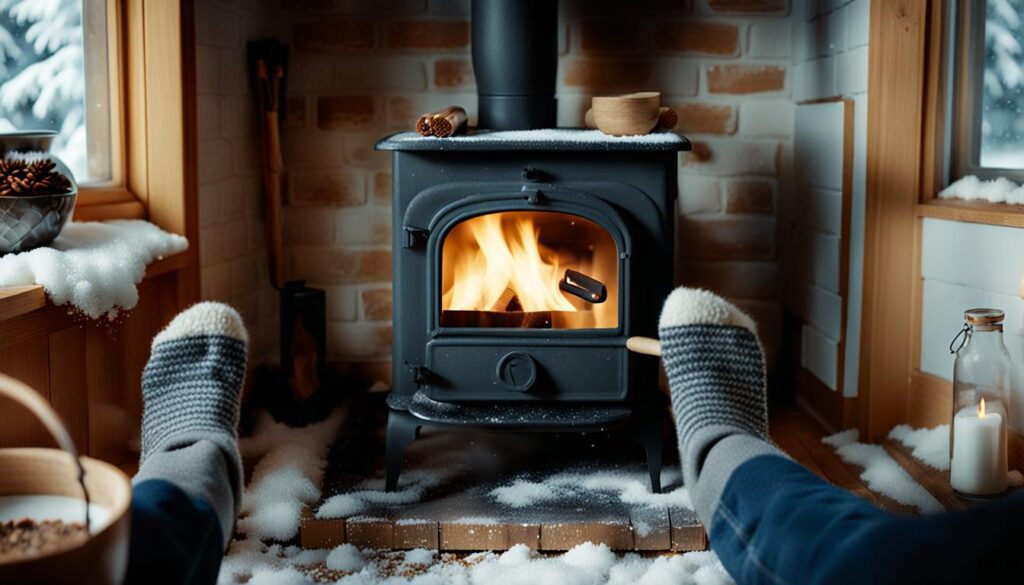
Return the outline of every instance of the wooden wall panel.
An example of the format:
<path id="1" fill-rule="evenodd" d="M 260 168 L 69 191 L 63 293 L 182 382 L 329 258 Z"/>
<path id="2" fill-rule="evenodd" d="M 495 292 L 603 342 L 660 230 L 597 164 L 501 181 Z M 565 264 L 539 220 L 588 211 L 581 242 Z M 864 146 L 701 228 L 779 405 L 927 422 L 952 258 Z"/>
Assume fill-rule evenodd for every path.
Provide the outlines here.
<path id="1" fill-rule="evenodd" d="M 89 446 L 89 427 L 87 387 L 84 382 L 87 378 L 86 341 L 86 330 L 82 327 L 69 327 L 49 335 L 49 382 L 50 402 L 63 421 L 78 449 L 85 451 Z"/>
<path id="2" fill-rule="evenodd" d="M 44 397 L 49 398 L 49 360 L 48 337 L 42 336 L 1 350 L 0 353 L 0 371 L 24 382 L 43 393 Z M 44 427 L 29 414 L 23 407 L 8 400 L 0 399 L 0 446 L 14 447 L 19 446 L 42 446 L 55 447 L 56 443 L 50 438 Z"/>

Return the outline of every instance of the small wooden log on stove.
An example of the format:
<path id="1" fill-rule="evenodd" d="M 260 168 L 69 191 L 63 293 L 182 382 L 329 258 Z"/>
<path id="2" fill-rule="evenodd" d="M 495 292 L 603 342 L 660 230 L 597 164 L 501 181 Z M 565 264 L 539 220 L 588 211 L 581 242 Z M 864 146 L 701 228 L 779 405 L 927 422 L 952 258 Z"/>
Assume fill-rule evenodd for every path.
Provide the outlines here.
<path id="1" fill-rule="evenodd" d="M 446 112 L 440 113 L 431 118 L 430 125 L 431 132 L 434 136 L 442 138 L 464 133 L 467 127 L 468 116 L 464 109 L 458 106 L 449 108 Z"/>
<path id="2" fill-rule="evenodd" d="M 517 311 L 485 311 L 463 310 L 443 310 L 441 316 L 441 327 L 491 328 L 525 328 L 548 329 L 552 328 L 552 311 L 535 311 L 531 312 Z"/>

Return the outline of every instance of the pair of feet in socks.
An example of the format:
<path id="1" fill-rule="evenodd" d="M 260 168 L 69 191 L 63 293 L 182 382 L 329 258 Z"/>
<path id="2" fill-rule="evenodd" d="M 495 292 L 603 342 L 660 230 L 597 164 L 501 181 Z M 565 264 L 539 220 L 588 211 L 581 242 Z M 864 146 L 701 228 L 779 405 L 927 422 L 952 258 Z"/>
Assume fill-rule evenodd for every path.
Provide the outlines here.
<path id="1" fill-rule="evenodd" d="M 239 314 L 227 305 L 207 302 L 196 305 L 177 316 L 153 341 L 152 355 L 143 375 L 143 421 L 141 465 L 134 482 L 160 478 L 175 484 L 189 495 L 207 501 L 218 514 L 226 546 L 241 499 L 242 470 L 237 445 L 237 427 L 241 389 L 246 365 L 247 334 Z M 708 457 L 727 457 L 733 462 L 774 449 L 767 441 L 767 417 L 764 358 L 753 321 L 735 306 L 707 291 L 679 287 L 666 299 L 659 324 L 662 355 L 670 386 L 685 483 L 690 487 L 698 513 L 706 522 L 727 477 L 700 477 Z"/>

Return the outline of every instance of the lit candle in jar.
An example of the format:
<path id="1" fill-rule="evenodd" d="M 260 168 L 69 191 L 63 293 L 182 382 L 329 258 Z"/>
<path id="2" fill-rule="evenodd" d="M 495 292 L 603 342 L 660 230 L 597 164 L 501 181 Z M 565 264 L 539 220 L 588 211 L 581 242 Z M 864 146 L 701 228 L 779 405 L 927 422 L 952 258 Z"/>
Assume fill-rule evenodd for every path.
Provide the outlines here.
<path id="1" fill-rule="evenodd" d="M 971 495 L 993 495 L 1001 493 L 1006 490 L 1008 483 L 1006 447 L 1006 434 L 1004 417 L 998 412 L 986 412 L 985 400 L 981 399 L 976 409 L 972 407 L 965 408 L 955 414 L 953 421 L 953 445 L 950 478 L 952 487 L 959 492 Z"/>

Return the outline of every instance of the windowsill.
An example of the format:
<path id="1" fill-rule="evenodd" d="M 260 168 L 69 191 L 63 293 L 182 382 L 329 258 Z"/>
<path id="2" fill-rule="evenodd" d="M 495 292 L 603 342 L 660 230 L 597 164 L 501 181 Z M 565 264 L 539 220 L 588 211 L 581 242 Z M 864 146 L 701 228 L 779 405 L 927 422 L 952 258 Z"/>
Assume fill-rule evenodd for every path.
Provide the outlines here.
<path id="1" fill-rule="evenodd" d="M 934 198 L 925 203 L 917 204 L 917 216 L 966 222 L 1011 227 L 1024 227 L 1024 205 L 1019 205 L 1000 203 L 990 203 L 982 201 L 970 201 L 951 199 L 940 199 Z"/>
<path id="2" fill-rule="evenodd" d="M 0 323 L 15 318 L 49 306 L 44 289 L 41 285 L 29 285 L 27 286 L 0 287 Z M 147 266 L 144 280 L 177 270 L 188 265 L 192 252 L 188 250 L 154 262 Z"/>

